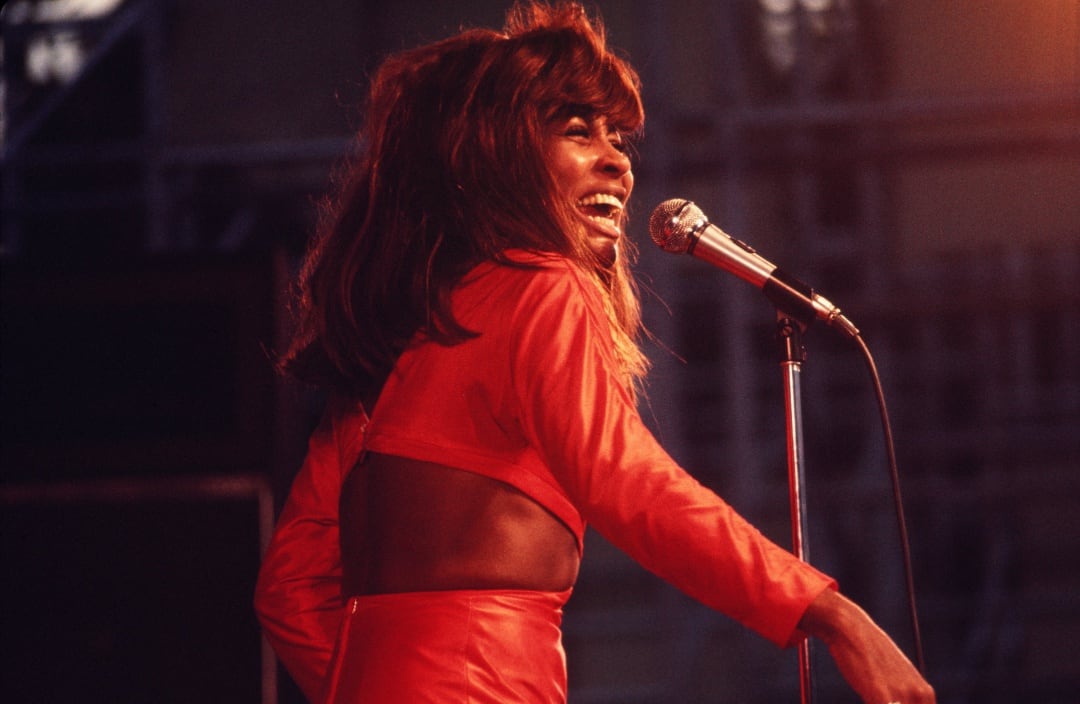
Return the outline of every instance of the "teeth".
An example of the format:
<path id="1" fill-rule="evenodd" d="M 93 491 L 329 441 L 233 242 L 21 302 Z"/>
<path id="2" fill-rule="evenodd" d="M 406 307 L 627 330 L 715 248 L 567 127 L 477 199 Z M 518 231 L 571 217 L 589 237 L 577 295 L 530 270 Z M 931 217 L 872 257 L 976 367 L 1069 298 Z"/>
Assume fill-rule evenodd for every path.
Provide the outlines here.
<path id="1" fill-rule="evenodd" d="M 578 206 L 607 205 L 619 210 L 622 210 L 622 203 L 620 199 L 613 195 L 602 193 L 597 193 L 585 197 L 578 201 Z"/>
<path id="2" fill-rule="evenodd" d="M 621 212 L 623 208 L 621 200 L 617 197 L 613 195 L 604 193 L 595 193 L 578 200 L 577 206 L 583 208 L 597 208 L 608 211 L 601 215 L 595 214 L 589 215 L 590 218 L 603 217 L 610 220 L 614 220 Z"/>

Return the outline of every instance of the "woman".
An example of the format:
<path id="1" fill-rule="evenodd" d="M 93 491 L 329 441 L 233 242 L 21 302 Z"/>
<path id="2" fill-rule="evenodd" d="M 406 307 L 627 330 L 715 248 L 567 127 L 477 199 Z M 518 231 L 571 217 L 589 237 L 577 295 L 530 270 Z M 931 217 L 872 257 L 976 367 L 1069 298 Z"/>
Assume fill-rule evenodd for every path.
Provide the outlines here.
<path id="1" fill-rule="evenodd" d="M 622 232 L 633 185 L 629 143 L 644 122 L 636 74 L 605 47 L 602 27 L 575 4 L 517 6 L 510 12 L 505 33 L 475 30 L 389 58 L 374 77 L 361 136 L 364 145 L 309 255 L 301 280 L 299 331 L 284 361 L 285 371 L 332 389 L 335 398 L 314 435 L 260 574 L 255 607 L 281 659 L 311 699 L 330 702 L 562 702 L 567 696 L 559 623 L 578 571 L 586 522 L 655 573 L 784 647 L 811 633 L 826 639 L 844 675 L 868 704 L 933 702 L 933 692 L 889 639 L 823 575 L 771 543 L 674 463 L 640 422 L 634 393 L 647 365 L 637 346 L 639 307 L 628 268 L 634 251 Z"/>

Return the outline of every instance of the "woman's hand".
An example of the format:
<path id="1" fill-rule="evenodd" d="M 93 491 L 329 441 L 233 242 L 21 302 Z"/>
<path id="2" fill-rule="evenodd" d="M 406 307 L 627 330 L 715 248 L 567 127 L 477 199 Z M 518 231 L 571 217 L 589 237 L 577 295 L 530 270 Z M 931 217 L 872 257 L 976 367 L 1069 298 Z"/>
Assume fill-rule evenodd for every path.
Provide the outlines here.
<path id="1" fill-rule="evenodd" d="M 827 646 L 841 674 L 866 704 L 934 704 L 936 700 L 934 691 L 910 661 L 885 632 L 856 604 L 832 590 L 827 590 L 810 605 L 799 624 L 803 631 L 822 640 Z"/>

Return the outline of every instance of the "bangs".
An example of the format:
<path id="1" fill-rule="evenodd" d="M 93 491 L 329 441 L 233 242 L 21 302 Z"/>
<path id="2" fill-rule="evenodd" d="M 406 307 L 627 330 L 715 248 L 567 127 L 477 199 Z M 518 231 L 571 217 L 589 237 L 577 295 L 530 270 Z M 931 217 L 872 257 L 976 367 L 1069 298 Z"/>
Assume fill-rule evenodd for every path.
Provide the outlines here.
<path id="1" fill-rule="evenodd" d="M 603 116 L 611 126 L 628 137 L 636 137 L 643 127 L 644 112 L 637 84 L 637 77 L 622 61 L 609 55 L 594 57 L 592 62 L 565 62 L 548 75 L 554 80 L 543 96 L 537 96 L 541 121 L 548 123 L 573 117 L 581 117 L 587 119 Z M 599 70 L 577 70 L 581 65 L 600 64 Z"/>
<path id="2" fill-rule="evenodd" d="M 621 60 L 608 55 L 601 58 L 601 70 L 593 72 L 582 72 L 576 75 L 565 88 L 568 105 L 582 111 L 586 117 L 604 116 L 610 124 L 621 132 L 632 134 L 639 132 L 643 124 L 644 112 L 636 82 L 636 77 Z"/>
<path id="3" fill-rule="evenodd" d="M 643 126 L 644 111 L 640 95 L 640 80 L 633 68 L 607 45 L 603 25 L 599 18 L 591 21 L 580 6 L 573 4 L 559 4 L 552 8 L 530 6 L 512 11 L 508 28 L 506 52 L 509 85 L 524 85 L 530 87 L 517 95 L 539 109 L 539 117 L 545 121 L 575 113 L 592 117 L 602 115 L 622 133 L 637 134 Z"/>

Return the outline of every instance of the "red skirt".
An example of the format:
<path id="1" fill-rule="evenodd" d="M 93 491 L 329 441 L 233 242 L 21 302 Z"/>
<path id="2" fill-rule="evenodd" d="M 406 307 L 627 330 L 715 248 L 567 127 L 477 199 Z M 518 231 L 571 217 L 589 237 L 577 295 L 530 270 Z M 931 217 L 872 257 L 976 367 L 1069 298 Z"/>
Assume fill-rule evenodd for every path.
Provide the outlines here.
<path id="1" fill-rule="evenodd" d="M 349 599 L 328 674 L 324 700 L 328 704 L 461 704 L 564 703 L 566 699 L 566 663 L 561 638 L 562 607 L 571 593 L 521 590 L 464 590 L 404 593 L 357 597 Z"/>

